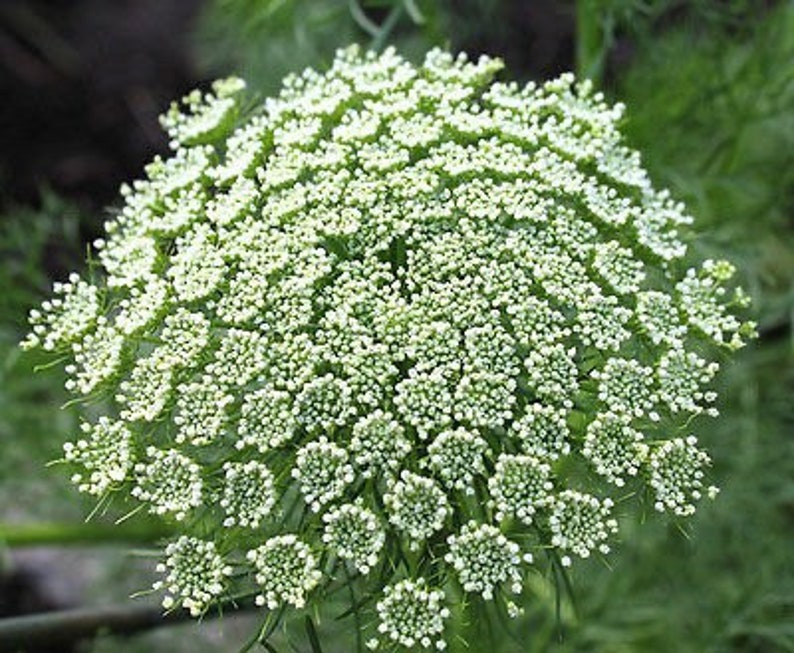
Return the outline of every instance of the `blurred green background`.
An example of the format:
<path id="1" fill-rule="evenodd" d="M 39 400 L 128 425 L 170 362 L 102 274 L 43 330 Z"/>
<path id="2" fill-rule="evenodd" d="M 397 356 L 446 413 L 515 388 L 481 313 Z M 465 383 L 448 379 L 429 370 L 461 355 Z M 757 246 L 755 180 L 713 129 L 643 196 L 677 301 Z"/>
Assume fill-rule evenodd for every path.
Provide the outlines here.
<path id="1" fill-rule="evenodd" d="M 653 515 L 623 524 L 622 541 L 608 560 L 579 565 L 572 574 L 573 596 L 557 596 L 551 584 L 542 581 L 527 600 L 527 614 L 507 631 L 472 633 L 469 650 L 597 652 L 794 652 L 794 177 L 794 3 L 753 0 L 368 0 L 141 0 L 137 2 L 10 0 L 0 7 L 0 310 L 0 537 L 22 533 L 26 524 L 54 522 L 79 524 L 92 508 L 70 488 L 61 469 L 45 469 L 75 428 L 73 415 L 58 408 L 66 399 L 58 374 L 32 374 L 36 359 L 17 350 L 28 310 L 45 296 L 51 281 L 80 266 L 121 181 L 136 176 L 143 163 L 166 146 L 155 119 L 172 98 L 217 76 L 238 72 L 263 96 L 275 91 L 286 72 L 329 64 L 335 49 L 353 41 L 378 49 L 392 43 L 413 60 L 432 45 L 504 57 L 511 79 L 542 79 L 569 69 L 596 79 L 611 99 L 628 104 L 625 132 L 629 143 L 640 150 L 655 182 L 689 203 L 706 254 L 734 260 L 752 297 L 761 338 L 725 367 L 721 380 L 721 418 L 692 424 L 715 460 L 714 475 L 723 491 L 684 528 Z M 150 583 L 148 562 L 129 556 L 126 546 L 6 547 L 0 541 L 0 616 L 58 607 L 123 602 L 132 591 Z M 173 627 L 125 639 L 106 637 L 75 647 L 29 648 L 33 651 L 238 651 L 258 621 L 228 617 L 221 622 Z M 345 635 L 353 624 L 341 622 L 325 627 L 324 651 L 340 653 L 353 649 Z"/>

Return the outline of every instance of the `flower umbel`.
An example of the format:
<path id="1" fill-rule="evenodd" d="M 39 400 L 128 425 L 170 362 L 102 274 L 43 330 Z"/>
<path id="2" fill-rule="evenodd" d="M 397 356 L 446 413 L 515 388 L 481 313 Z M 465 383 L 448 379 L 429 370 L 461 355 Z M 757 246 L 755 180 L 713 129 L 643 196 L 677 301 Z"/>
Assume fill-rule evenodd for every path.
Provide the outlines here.
<path id="1" fill-rule="evenodd" d="M 630 511 L 631 497 L 652 496 L 656 509 L 682 518 L 693 513 L 704 489 L 708 458 L 690 434 L 701 418 L 715 415 L 716 351 L 738 349 L 754 330 L 736 315 L 747 303 L 726 261 L 697 261 L 684 235 L 692 219 L 666 191 L 654 189 L 635 152 L 624 146 L 618 127 L 623 109 L 569 74 L 539 86 L 494 81 L 502 62 L 485 56 L 474 62 L 435 49 L 416 67 L 389 50 L 379 54 L 341 50 L 327 71 L 288 76 L 279 95 L 253 108 L 240 79 L 225 80 L 173 104 L 162 120 L 174 152 L 147 165 L 144 177 L 122 188 L 122 206 L 107 224 L 90 281 L 72 274 L 30 318 L 32 332 L 22 343 L 67 358 L 68 388 L 95 410 L 64 454 L 79 490 L 101 498 L 123 498 L 168 521 L 176 537 L 165 549 L 165 603 L 199 615 L 229 594 L 250 593 L 269 609 L 302 610 L 336 590 L 342 581 L 367 590 L 368 601 L 352 602 L 372 647 L 444 648 L 447 617 L 476 596 L 515 616 L 530 566 L 545 555 L 571 560 L 608 552 L 621 514 Z"/>

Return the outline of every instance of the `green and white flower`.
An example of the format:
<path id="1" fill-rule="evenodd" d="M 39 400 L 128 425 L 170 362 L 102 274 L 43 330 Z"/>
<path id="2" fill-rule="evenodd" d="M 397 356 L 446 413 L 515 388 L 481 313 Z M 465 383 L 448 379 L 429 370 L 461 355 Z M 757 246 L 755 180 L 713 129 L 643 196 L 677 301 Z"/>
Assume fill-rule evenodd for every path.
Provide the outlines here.
<path id="1" fill-rule="evenodd" d="M 707 456 L 689 436 L 692 416 L 715 416 L 717 351 L 738 349 L 755 331 L 736 315 L 748 302 L 733 282 L 734 267 L 723 261 L 699 261 L 687 238 L 693 218 L 667 191 L 656 189 L 618 131 L 623 109 L 571 75 L 527 86 L 493 80 L 503 64 L 434 50 L 415 66 L 390 49 L 379 55 L 352 47 L 339 52 L 328 70 L 289 76 L 277 96 L 255 105 L 240 79 L 229 78 L 173 104 L 161 120 L 174 152 L 147 165 L 141 178 L 123 186 L 120 205 L 97 242 L 91 278 L 70 275 L 30 317 L 31 332 L 22 345 L 67 358 L 67 388 L 93 412 L 63 453 L 78 489 L 106 501 L 116 496 L 167 520 L 176 537 L 164 553 L 166 603 L 200 615 L 224 596 L 250 592 L 255 581 L 260 605 L 301 609 L 335 591 L 346 564 L 353 584 L 380 577 L 373 601 L 352 606 L 379 618 L 378 632 L 367 635 L 373 646 L 442 649 L 451 602 L 463 591 L 491 599 L 513 616 L 532 556 L 559 555 L 564 563 L 607 550 L 618 528 L 612 496 L 628 481 L 638 489 L 619 505 L 623 512 L 650 496 L 657 510 L 679 517 L 691 515 L 706 489 Z"/>

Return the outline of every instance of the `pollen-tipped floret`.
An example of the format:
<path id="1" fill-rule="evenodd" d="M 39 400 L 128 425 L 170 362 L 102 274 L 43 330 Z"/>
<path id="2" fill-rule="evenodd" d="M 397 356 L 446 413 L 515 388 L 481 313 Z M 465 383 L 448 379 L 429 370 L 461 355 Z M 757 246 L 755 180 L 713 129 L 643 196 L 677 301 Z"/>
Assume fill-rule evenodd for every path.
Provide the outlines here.
<path id="1" fill-rule="evenodd" d="M 231 77 L 173 104 L 161 120 L 174 153 L 149 163 L 142 178 L 122 186 L 120 204 L 97 242 L 90 282 L 72 274 L 30 318 L 32 331 L 22 344 L 66 357 L 67 387 L 93 414 L 64 455 L 79 489 L 108 501 L 115 495 L 166 519 L 181 543 L 170 558 L 187 571 L 194 542 L 196 569 L 226 570 L 216 555 L 235 562 L 234 576 L 202 573 L 173 581 L 172 601 L 198 613 L 219 597 L 219 583 L 233 595 L 250 593 L 252 575 L 261 588 L 260 603 L 275 607 L 325 600 L 345 580 L 368 584 L 350 612 L 378 609 L 382 644 L 386 648 L 444 646 L 445 594 L 465 602 L 457 583 L 483 596 L 520 588 L 531 553 L 570 558 L 607 550 L 617 527 L 610 496 L 622 491 L 621 512 L 650 495 L 659 511 L 689 516 L 704 490 L 707 456 L 688 439 L 675 439 L 696 415 L 715 415 L 716 349 L 738 349 L 753 333 L 753 324 L 736 317 L 748 299 L 733 283 L 734 267 L 723 261 L 699 261 L 688 241 L 692 216 L 666 191 L 656 189 L 619 132 L 623 106 L 610 104 L 589 84 L 565 75 L 544 84 L 493 81 L 502 62 L 431 51 L 420 66 L 405 61 L 391 48 L 379 55 L 352 48 L 340 51 L 327 71 L 290 75 L 277 96 L 256 105 L 240 80 Z M 497 602 L 509 615 L 521 612 L 516 597 Z"/>

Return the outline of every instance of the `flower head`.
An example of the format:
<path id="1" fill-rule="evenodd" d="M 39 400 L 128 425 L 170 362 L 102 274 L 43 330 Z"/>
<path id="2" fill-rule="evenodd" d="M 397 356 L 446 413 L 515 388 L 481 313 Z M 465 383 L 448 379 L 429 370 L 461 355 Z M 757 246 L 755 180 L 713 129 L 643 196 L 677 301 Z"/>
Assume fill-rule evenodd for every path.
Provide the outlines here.
<path id="1" fill-rule="evenodd" d="M 631 484 L 630 497 L 652 496 L 658 510 L 688 516 L 702 493 L 708 459 L 691 438 L 678 437 L 694 414 L 714 415 L 715 349 L 737 349 L 754 330 L 735 313 L 747 304 L 726 262 L 697 260 L 682 235 L 693 219 L 666 191 L 656 189 L 617 129 L 623 109 L 568 74 L 539 86 L 493 81 L 502 63 L 487 56 L 473 62 L 435 49 L 416 67 L 390 49 L 381 54 L 341 50 L 328 70 L 289 76 L 278 96 L 252 107 L 242 81 L 229 78 L 173 104 L 161 120 L 175 152 L 146 166 L 144 177 L 122 187 L 122 206 L 107 223 L 92 281 L 71 275 L 31 317 L 31 333 L 22 344 L 69 357 L 67 388 L 99 411 L 64 450 L 78 489 L 100 497 L 116 492 L 169 521 L 176 532 L 164 564 L 169 601 L 199 615 L 227 591 L 258 591 L 260 603 L 273 608 L 321 601 L 341 569 L 381 580 L 374 601 L 353 607 L 378 613 L 380 646 L 443 649 L 445 620 L 461 588 L 518 614 L 517 598 L 532 556 L 561 554 L 564 562 L 607 550 L 617 529 L 614 487 Z"/>
<path id="2" fill-rule="evenodd" d="M 307 595 L 319 582 L 322 576 L 317 566 L 316 558 L 307 545 L 292 534 L 286 534 L 269 539 L 262 546 L 247 552 L 247 559 L 254 567 L 256 571 L 255 577 L 261 592 L 256 598 L 257 604 L 266 606 L 271 609 L 277 608 L 284 603 L 288 603 L 299 609 L 306 604 Z"/>
<path id="3" fill-rule="evenodd" d="M 227 577 L 231 575 L 232 569 L 217 551 L 215 543 L 191 537 L 181 536 L 166 547 L 164 562 L 158 565 L 157 571 L 166 574 L 165 579 L 154 584 L 154 589 L 163 589 L 166 594 L 162 603 L 164 608 L 170 609 L 178 605 L 189 610 L 192 616 L 200 616 L 224 591 L 227 584 Z"/>
<path id="4" fill-rule="evenodd" d="M 388 641 L 399 644 L 409 649 L 416 647 L 442 650 L 446 647 L 442 636 L 445 621 L 449 615 L 449 611 L 444 605 L 445 595 L 443 591 L 428 588 L 425 580 L 421 578 L 414 580 L 404 580 L 385 588 L 383 598 L 377 603 L 377 610 L 380 621 L 378 630 Z"/>
<path id="5" fill-rule="evenodd" d="M 465 525 L 458 535 L 448 537 L 449 551 L 445 559 L 456 570 L 464 591 L 480 593 L 486 600 L 493 598 L 494 590 L 498 584 L 507 584 L 513 593 L 519 593 L 522 588 L 522 577 L 520 566 L 522 559 L 520 546 L 510 540 L 497 528 L 489 524 L 482 524 L 472 521 Z M 532 554 L 525 554 L 524 561 L 532 562 Z"/>

